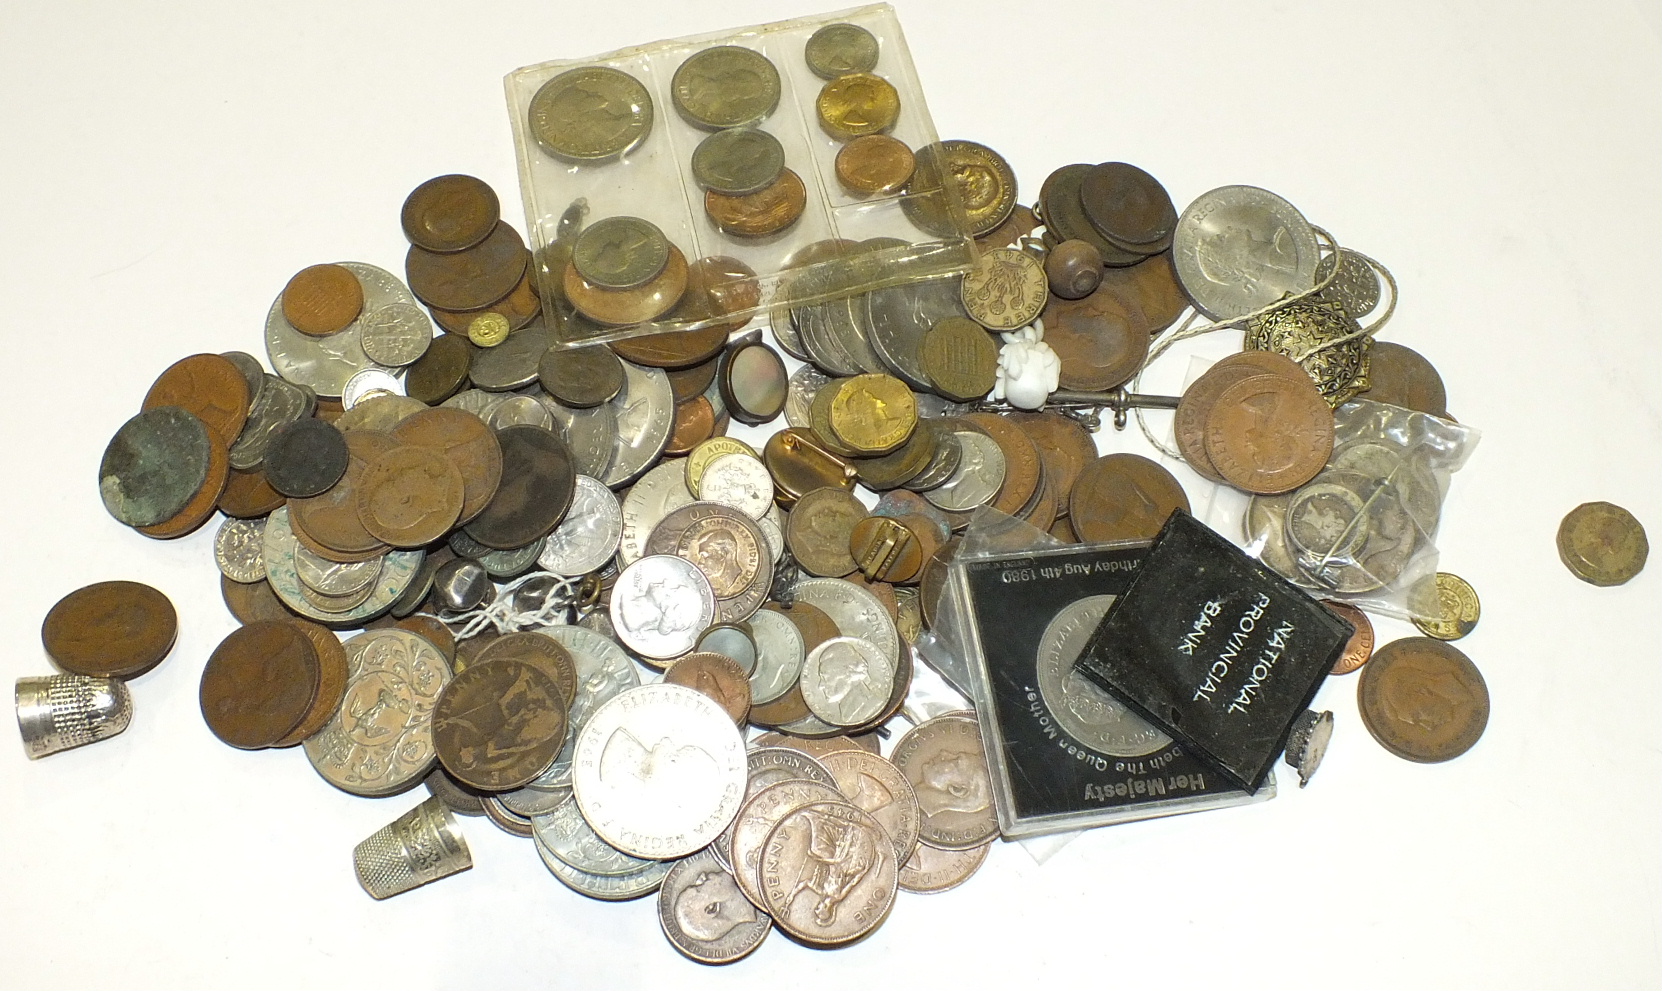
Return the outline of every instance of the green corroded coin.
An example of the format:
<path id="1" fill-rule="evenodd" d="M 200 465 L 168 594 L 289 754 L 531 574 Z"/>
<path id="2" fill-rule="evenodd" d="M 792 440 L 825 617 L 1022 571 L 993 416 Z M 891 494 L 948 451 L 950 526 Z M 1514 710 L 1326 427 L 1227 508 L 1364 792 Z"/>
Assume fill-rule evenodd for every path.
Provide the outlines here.
<path id="1" fill-rule="evenodd" d="M 821 28 L 810 37 L 805 47 L 805 59 L 810 69 L 820 78 L 829 80 L 846 74 L 869 72 L 875 68 L 879 55 L 879 42 L 867 29 L 848 23 L 834 23 Z"/>
<path id="2" fill-rule="evenodd" d="M 677 111 L 693 126 L 713 130 L 754 123 L 770 115 L 777 107 L 782 92 L 778 69 L 764 56 L 750 49 L 737 46 L 717 46 L 696 53 L 684 61 L 674 74 L 671 86 L 672 98 Z"/>
<path id="3" fill-rule="evenodd" d="M 610 289 L 629 289 L 645 284 L 662 272 L 669 258 L 669 241 L 657 226 L 641 218 L 621 216 L 602 219 L 589 226 L 576 240 L 573 246 L 572 262 L 580 276 L 591 284 Z"/>
<path id="4" fill-rule="evenodd" d="M 533 137 L 544 150 L 557 157 L 577 161 L 600 161 L 619 156 L 642 141 L 651 130 L 654 114 L 652 99 L 643 84 L 625 72 L 603 66 L 589 66 L 566 71 L 546 82 L 533 97 L 528 108 L 528 124 Z"/>
<path id="5" fill-rule="evenodd" d="M 777 180 L 784 168 L 784 150 L 778 139 L 768 132 L 749 127 L 735 127 L 713 133 L 700 142 L 692 156 L 691 165 L 694 177 L 702 187 L 727 195 L 742 196 L 761 191 Z"/>
<path id="6" fill-rule="evenodd" d="M 151 526 L 172 518 L 182 511 L 203 485 L 208 474 L 211 442 L 206 426 L 195 415 L 178 407 L 160 406 L 134 416 L 119 429 L 107 447 L 100 466 L 100 492 L 107 510 L 119 521 L 133 527 Z"/>

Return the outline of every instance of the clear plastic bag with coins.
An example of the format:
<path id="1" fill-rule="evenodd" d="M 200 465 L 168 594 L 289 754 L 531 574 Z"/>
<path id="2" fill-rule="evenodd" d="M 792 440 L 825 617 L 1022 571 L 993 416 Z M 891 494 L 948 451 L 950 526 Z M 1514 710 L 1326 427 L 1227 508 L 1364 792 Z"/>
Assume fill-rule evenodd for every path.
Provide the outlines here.
<path id="1" fill-rule="evenodd" d="M 957 182 L 939 182 L 928 150 L 940 145 L 894 9 L 879 4 L 828 14 L 646 44 L 587 59 L 552 61 L 518 69 L 504 79 L 537 278 L 556 347 L 660 334 L 660 357 L 669 368 L 698 337 L 723 336 L 771 308 L 816 303 L 966 270 L 973 259 L 972 224 Z M 1013 176 L 997 186 L 1015 196 Z"/>

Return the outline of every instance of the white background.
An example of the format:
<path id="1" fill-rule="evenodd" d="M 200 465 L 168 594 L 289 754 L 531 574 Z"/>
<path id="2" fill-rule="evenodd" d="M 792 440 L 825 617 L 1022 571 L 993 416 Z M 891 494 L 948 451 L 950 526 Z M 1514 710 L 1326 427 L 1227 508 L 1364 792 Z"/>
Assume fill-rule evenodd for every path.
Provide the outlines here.
<path id="1" fill-rule="evenodd" d="M 319 780 L 299 751 L 239 753 L 214 741 L 196 710 L 203 659 L 233 625 L 218 596 L 209 528 L 179 542 L 151 542 L 104 513 L 94 481 L 102 449 L 165 365 L 193 351 L 260 350 L 265 310 L 293 271 L 320 260 L 355 259 L 402 271 L 398 208 L 411 187 L 440 172 L 474 172 L 499 189 L 510 221 L 522 223 L 500 77 L 522 64 L 814 12 L 785 2 L 499 3 L 72 4 L 12 1 L 0 8 L 1 339 L 6 396 L 0 502 L 9 565 L 0 574 L 5 678 L 48 673 L 36 632 L 49 605 L 78 585 L 120 577 L 154 583 L 178 604 L 182 634 L 166 664 L 133 684 L 138 714 L 124 737 L 31 764 L 16 744 L 0 746 L 0 985 L 81 987 L 832 986 L 1267 986 L 1450 987 L 1655 986 L 1662 978 L 1657 619 L 1662 560 L 1624 588 L 1595 590 L 1558 563 L 1552 538 L 1563 513 L 1586 499 L 1625 504 L 1662 540 L 1657 292 L 1662 265 L 1662 56 L 1655 3 L 1045 3 L 903 1 L 898 8 L 941 135 L 982 140 L 1010 158 L 1029 203 L 1049 170 L 1070 162 L 1133 161 L 1162 179 L 1180 206 L 1218 184 L 1262 184 L 1396 272 L 1403 302 L 1384 336 L 1421 350 L 1442 370 L 1453 415 L 1484 430 L 1482 446 L 1454 484 L 1440 541 L 1444 567 L 1468 578 L 1483 597 L 1483 621 L 1462 646 L 1484 672 L 1494 703 L 1486 737 L 1461 760 L 1425 767 L 1390 757 L 1359 725 L 1352 678 L 1332 680 L 1317 701 L 1339 718 L 1331 753 L 1312 785 L 1258 806 L 1096 831 L 1043 864 L 1004 844 L 965 888 L 934 897 L 903 896 L 887 924 L 861 946 L 812 952 L 774 934 L 752 959 L 720 970 L 683 961 L 658 933 L 653 899 L 615 906 L 575 896 L 547 875 L 530 845 L 466 819 L 476 869 L 382 904 L 365 897 L 350 871 L 351 846 L 420 798 L 352 799 Z M 1108 432 L 1104 450 L 1141 450 L 1141 438 Z M 1411 631 L 1380 621 L 1382 642 Z"/>

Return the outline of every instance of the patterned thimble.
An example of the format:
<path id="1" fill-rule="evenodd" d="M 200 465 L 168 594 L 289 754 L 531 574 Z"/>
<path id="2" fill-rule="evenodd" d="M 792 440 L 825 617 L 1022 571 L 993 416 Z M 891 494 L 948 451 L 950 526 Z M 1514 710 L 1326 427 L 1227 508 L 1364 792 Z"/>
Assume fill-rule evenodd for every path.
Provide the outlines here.
<path id="1" fill-rule="evenodd" d="M 434 796 L 373 834 L 354 849 L 354 865 L 361 884 L 373 898 L 384 899 L 472 867 L 471 855 L 454 816 L 441 800 Z"/>
<path id="2" fill-rule="evenodd" d="M 129 725 L 132 713 L 132 698 L 125 683 L 115 679 L 70 674 L 44 677 L 26 677 L 16 680 L 15 707 L 22 738 L 28 758 L 34 759 L 105 739 L 121 733 Z"/>

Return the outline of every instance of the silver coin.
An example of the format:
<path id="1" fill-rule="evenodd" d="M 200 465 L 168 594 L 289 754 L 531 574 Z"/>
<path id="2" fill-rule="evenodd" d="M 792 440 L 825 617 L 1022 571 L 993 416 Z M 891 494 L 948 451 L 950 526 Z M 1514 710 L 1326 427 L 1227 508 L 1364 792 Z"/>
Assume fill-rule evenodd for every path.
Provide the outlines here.
<path id="1" fill-rule="evenodd" d="M 402 380 L 386 369 L 378 367 L 368 367 L 355 372 L 346 382 L 342 388 L 341 398 L 342 406 L 349 411 L 366 399 L 381 396 L 405 396 Z"/>
<path id="2" fill-rule="evenodd" d="M 267 374 L 263 385 L 252 405 L 243 429 L 229 449 L 230 467 L 240 471 L 248 471 L 260 466 L 273 437 L 280 428 L 293 421 L 311 416 L 316 408 L 316 396 L 309 388 L 290 383 L 277 376 Z"/>
<path id="3" fill-rule="evenodd" d="M 332 625 L 345 625 L 366 620 L 388 610 L 402 595 L 414 579 L 425 556 L 422 550 L 392 551 L 385 555 L 380 575 L 371 587 L 372 594 L 358 606 L 339 614 L 332 614 L 315 606 L 304 593 L 305 586 L 298 577 L 295 560 L 298 544 L 288 520 L 288 507 L 284 506 L 274 511 L 267 519 L 263 548 L 268 580 L 274 592 L 291 608 L 305 616 Z"/>
<path id="4" fill-rule="evenodd" d="M 517 548 L 502 550 L 487 547 L 466 534 L 465 530 L 455 530 L 448 539 L 449 546 L 457 555 L 479 563 L 489 575 L 496 578 L 510 578 L 521 574 L 537 561 L 545 546 L 544 539 Z"/>
<path id="5" fill-rule="evenodd" d="M 627 567 L 645 554 L 645 546 L 653 530 L 671 512 L 696 501 L 686 484 L 686 469 L 684 460 L 676 459 L 653 468 L 631 487 L 621 504 L 621 529 L 618 559 L 620 565 Z"/>
<path id="6" fill-rule="evenodd" d="M 297 576 L 305 587 L 328 597 L 341 598 L 354 595 L 373 585 L 380 575 L 386 555 L 379 555 L 361 562 L 341 563 L 324 559 L 303 546 L 296 546 L 294 558 Z"/>
<path id="7" fill-rule="evenodd" d="M 366 354 L 373 362 L 390 367 L 408 366 L 424 355 L 433 338 L 432 322 L 418 306 L 401 302 L 394 302 L 371 310 L 367 308 L 358 318 L 361 328 L 360 340 Z"/>
<path id="8" fill-rule="evenodd" d="M 1438 527 L 1442 494 L 1434 474 L 1426 465 L 1406 449 L 1378 440 L 1353 441 L 1336 448 L 1323 474 L 1337 470 L 1350 470 L 1372 479 L 1381 480 L 1395 489 L 1401 503 L 1423 532 L 1434 533 Z"/>
<path id="9" fill-rule="evenodd" d="M 1340 478 L 1371 486 L 1373 481 L 1357 472 L 1324 472 L 1322 476 L 1293 492 L 1286 513 L 1286 532 L 1293 550 L 1298 557 L 1331 560 L 1349 559 L 1367 538 L 1365 497 L 1352 486 L 1341 483 Z"/>
<path id="10" fill-rule="evenodd" d="M 951 317 L 968 317 L 961 298 L 962 277 L 955 277 L 872 291 L 866 299 L 871 345 L 875 352 L 902 380 L 915 389 L 930 390 L 934 387 L 924 368 L 922 356 L 923 339 L 938 322 Z"/>
<path id="11" fill-rule="evenodd" d="M 1154 752 L 1168 745 L 1172 738 L 1126 709 L 1123 704 L 1076 671 L 1074 663 L 1115 599 L 1114 595 L 1094 595 L 1069 603 L 1046 626 L 1038 647 L 1036 670 L 1038 685 L 1045 707 L 1063 730 L 1089 749 L 1112 756 L 1131 757 Z"/>
<path id="12" fill-rule="evenodd" d="M 891 668 L 898 671 L 900 659 L 900 639 L 892 618 L 880 600 L 872 593 L 847 581 L 831 578 L 810 578 L 799 581 L 794 588 L 794 595 L 799 599 L 819 608 L 828 615 L 837 626 L 841 635 L 866 639 L 881 649 Z"/>
<path id="13" fill-rule="evenodd" d="M 395 793 L 422 779 L 436 763 L 431 716 L 439 694 L 451 677 L 448 661 L 429 641 L 409 631 L 392 629 L 367 632 L 343 643 L 349 662 L 348 684 L 342 705 L 328 724 L 303 744 L 308 758 L 323 779 L 351 794 L 373 797 Z"/>
<path id="14" fill-rule="evenodd" d="M 1217 321 L 1243 316 L 1279 300 L 1286 293 L 1301 293 L 1314 287 L 1319 254 L 1316 238 L 1308 222 L 1293 205 L 1270 191 L 1251 186 L 1238 185 L 1216 188 L 1195 199 L 1179 218 L 1173 241 L 1173 259 L 1182 287 L 1203 313 Z"/>
<path id="15" fill-rule="evenodd" d="M 804 362 L 811 361 L 811 356 L 806 353 L 796 326 L 794 312 L 787 309 L 779 308 L 770 313 L 770 324 L 775 340 L 781 348 L 793 357 Z"/>
<path id="16" fill-rule="evenodd" d="M 753 614 L 748 621 L 757 652 L 756 668 L 749 678 L 753 705 L 763 705 L 782 698 L 798 681 L 805 658 L 805 645 L 800 630 L 794 622 L 778 612 L 764 609 Z"/>
<path id="17" fill-rule="evenodd" d="M 734 452 L 717 457 L 708 463 L 699 483 L 698 499 L 731 507 L 744 513 L 753 520 L 761 519 L 773 504 L 774 490 L 771 474 L 760 460 L 744 452 Z"/>
<path id="18" fill-rule="evenodd" d="M 776 502 L 770 505 L 768 512 L 756 521 L 768 545 L 771 560 L 776 564 L 782 559 L 785 549 L 783 514 Z"/>
<path id="19" fill-rule="evenodd" d="M 925 492 L 925 498 L 942 509 L 957 512 L 967 511 L 988 503 L 996 496 L 1004 481 L 1006 468 L 1003 451 L 992 438 L 978 432 L 956 431 L 953 435 L 962 451 L 960 463 L 951 476 L 942 484 Z"/>
<path id="20" fill-rule="evenodd" d="M 877 646 L 860 637 L 841 636 L 824 641 L 808 653 L 801 675 L 800 686 L 804 701 L 815 716 L 832 726 L 855 727 L 867 723 L 881 714 L 894 690 L 895 667 Z"/>
<path id="21" fill-rule="evenodd" d="M 518 789 L 494 795 L 504 808 L 519 815 L 535 820 L 536 817 L 551 814 L 571 799 L 572 791 L 569 781 L 569 764 L 565 782 L 543 785 L 540 779 Z"/>
<path id="22" fill-rule="evenodd" d="M 536 398 L 528 396 L 513 396 L 496 406 L 487 422 L 493 431 L 516 425 L 528 425 L 552 432 L 555 428 L 553 417 L 545 404 Z"/>
<path id="23" fill-rule="evenodd" d="M 615 876 L 592 875 L 573 868 L 550 851 L 540 841 L 535 846 L 546 867 L 559 881 L 580 894 L 603 901 L 625 901 L 645 896 L 656 892 L 671 869 L 672 862 L 656 862 L 634 874 Z"/>
<path id="24" fill-rule="evenodd" d="M 1380 280 L 1372 267 L 1358 253 L 1342 247 L 1337 255 L 1331 253 L 1323 256 L 1317 266 L 1315 282 L 1320 283 L 1332 273 L 1336 258 L 1341 259 L 1339 273 L 1329 285 L 1319 293 L 1321 299 L 1339 303 L 1351 318 L 1360 319 L 1373 311 L 1378 305 L 1381 293 Z"/>
<path id="25" fill-rule="evenodd" d="M 690 561 L 670 555 L 649 555 L 624 568 L 613 588 L 609 608 L 612 623 L 621 642 L 641 656 L 663 660 L 674 658 L 691 650 L 700 634 L 715 620 L 715 601 L 709 580 L 699 568 Z"/>
<path id="26" fill-rule="evenodd" d="M 669 439 L 673 422 L 674 396 L 666 373 L 662 369 L 642 367 L 624 360 L 625 383 L 619 394 L 607 403 L 616 413 L 616 430 L 611 463 L 601 480 L 614 489 L 634 481 L 659 459 Z"/>
<path id="27" fill-rule="evenodd" d="M 365 603 L 375 590 L 373 586 L 366 586 L 355 592 L 340 596 L 334 596 L 319 592 L 302 582 L 299 590 L 302 597 L 315 609 L 335 619 L 338 624 L 340 615 L 351 611 Z"/>
<path id="28" fill-rule="evenodd" d="M 598 479 L 605 476 L 612 460 L 616 431 L 616 410 L 607 404 L 585 409 L 574 409 L 561 404 L 545 394 L 539 397 L 551 415 L 555 431 L 561 434 L 572 451 L 574 464 L 578 472 Z"/>
<path id="29" fill-rule="evenodd" d="M 474 387 L 493 392 L 504 392 L 525 387 L 537 381 L 541 359 L 553 342 L 553 336 L 538 319 L 511 334 L 501 343 L 493 347 L 477 349 L 473 355 L 469 370 L 469 377 Z"/>
<path id="30" fill-rule="evenodd" d="M 800 429 L 810 429 L 809 411 L 813 400 L 819 389 L 832 380 L 810 364 L 805 364 L 790 376 L 787 387 L 787 397 L 784 412 L 788 425 Z"/>
<path id="31" fill-rule="evenodd" d="M 637 857 L 664 859 L 689 855 L 712 842 L 735 816 L 744 793 L 748 767 L 739 728 L 713 699 L 683 686 L 659 683 L 629 689 L 605 704 L 593 715 L 579 738 L 573 770 L 575 797 L 585 819 L 608 844 Z"/>
<path id="32" fill-rule="evenodd" d="M 257 403 L 264 388 L 267 374 L 257 358 L 245 352 L 237 351 L 222 352 L 220 356 L 232 362 L 243 375 L 249 386 L 249 402 L 251 406 Z"/>
<path id="33" fill-rule="evenodd" d="M 758 658 L 758 649 L 752 635 L 740 626 L 732 624 L 718 624 L 703 632 L 696 645 L 696 650 L 718 653 L 735 661 L 748 679 L 754 673 Z"/>
<path id="34" fill-rule="evenodd" d="M 542 569 L 567 577 L 578 577 L 598 570 L 617 553 L 623 526 L 622 509 L 615 494 L 595 478 L 579 473 L 572 504 L 561 524 L 546 539 L 537 561 Z"/>
<path id="35" fill-rule="evenodd" d="M 1272 496 L 1254 496 L 1249 500 L 1244 519 L 1245 534 L 1250 550 L 1255 550 L 1261 563 L 1301 587 L 1314 590 L 1321 587 L 1300 570 L 1294 554 L 1288 543 L 1285 531 L 1286 508 L 1291 499 L 1291 494 Z"/>
<path id="36" fill-rule="evenodd" d="M 444 401 L 441 406 L 449 408 L 461 409 L 474 414 L 487 423 L 497 407 L 508 400 L 512 396 L 476 389 L 467 389 Z"/>
<path id="37" fill-rule="evenodd" d="M 263 549 L 265 522 L 264 518 L 251 520 L 227 518 L 216 533 L 214 547 L 215 561 L 222 574 L 236 582 L 248 584 L 265 580 L 266 572 L 263 557 Z"/>
<path id="38" fill-rule="evenodd" d="M 544 848 L 571 866 L 585 873 L 604 876 L 617 876 L 637 873 L 657 861 L 653 859 L 636 858 L 610 845 L 590 827 L 574 799 L 569 799 L 551 813 L 531 817 L 536 838 Z"/>
<path id="39" fill-rule="evenodd" d="M 310 388 L 317 396 L 333 398 L 341 397 L 346 383 L 358 371 L 376 365 L 363 350 L 361 339 L 363 314 L 396 303 L 417 306 L 415 298 L 399 279 L 384 269 L 358 262 L 342 262 L 358 279 L 364 291 L 364 306 L 359 317 L 341 331 L 322 337 L 311 337 L 296 330 L 283 318 L 280 293 L 268 313 L 265 336 L 268 356 L 273 370 L 287 381 Z"/>
<path id="40" fill-rule="evenodd" d="M 658 892 L 659 923 L 671 945 L 694 961 L 710 964 L 727 964 L 746 957 L 760 945 L 772 927 L 771 917 L 754 906 L 738 887 L 733 875 L 720 863 L 714 851 L 705 850 L 672 865 Z"/>
<path id="41" fill-rule="evenodd" d="M 955 433 L 941 427 L 936 435 L 938 441 L 934 455 L 924 470 L 901 487 L 911 492 L 924 493 L 937 488 L 953 477 L 962 461 L 964 450 Z"/>

